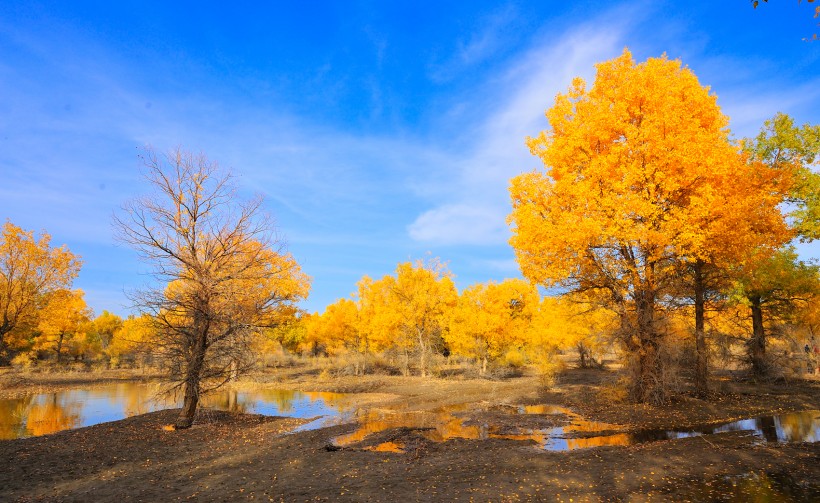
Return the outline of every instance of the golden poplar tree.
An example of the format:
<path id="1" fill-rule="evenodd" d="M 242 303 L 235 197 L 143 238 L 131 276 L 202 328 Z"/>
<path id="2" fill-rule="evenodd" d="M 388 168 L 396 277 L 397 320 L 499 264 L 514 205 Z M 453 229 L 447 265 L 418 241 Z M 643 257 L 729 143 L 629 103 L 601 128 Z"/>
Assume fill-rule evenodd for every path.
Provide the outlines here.
<path id="1" fill-rule="evenodd" d="M 527 282 L 519 279 L 507 279 L 500 283 L 490 283 L 472 285 L 463 291 L 451 313 L 449 323 L 449 331 L 444 335 L 451 353 L 469 357 L 481 362 L 481 374 L 486 372 L 488 362 L 498 359 L 511 349 L 519 348 L 527 343 L 527 335 L 533 315 L 537 311 L 540 299 L 536 288 Z"/>
<path id="2" fill-rule="evenodd" d="M 58 290 L 48 295 L 48 300 L 45 306 L 38 315 L 39 321 L 37 329 L 41 333 L 35 340 L 34 348 L 53 350 L 56 354 L 57 362 L 61 361 L 66 344 L 76 337 L 85 337 L 86 333 L 80 328 L 90 328 L 89 323 L 92 313 L 85 303 L 83 290 Z"/>
<path id="3" fill-rule="evenodd" d="M 50 236 L 44 232 L 36 239 L 33 232 L 24 230 L 10 222 L 5 222 L 0 237 L 0 358 L 5 358 L 7 350 L 7 336 L 23 324 L 36 325 L 36 312 L 43 304 L 46 295 L 51 292 L 68 288 L 79 271 L 81 263 L 78 257 L 71 253 L 65 246 L 54 248 L 50 245 Z"/>
<path id="4" fill-rule="evenodd" d="M 715 241 L 720 229 L 732 229 L 732 219 L 717 219 L 705 228 L 704 223 L 717 216 L 714 205 L 722 204 L 717 196 L 723 186 L 742 187 L 742 183 L 730 183 L 731 176 L 743 176 L 746 164 L 737 146 L 729 140 L 728 120 L 721 112 L 714 97 L 680 61 L 654 57 L 638 65 L 627 50 L 619 57 L 597 65 L 596 79 L 589 89 L 581 78 L 575 78 L 567 93 L 557 95 L 554 106 L 547 111 L 550 129 L 527 141 L 532 153 L 543 160 L 544 170 L 520 175 L 511 181 L 513 211 L 509 218 L 514 230 L 511 242 L 525 277 L 547 287 L 558 286 L 605 302 L 619 314 L 621 343 L 631 356 L 633 375 L 631 394 L 637 401 L 661 401 L 666 398 L 663 318 L 682 263 L 710 256 L 710 251 L 727 243 Z M 748 225 L 731 232 L 736 235 L 750 229 Z M 758 194 L 750 193 L 747 200 L 752 202 Z"/>
<path id="5" fill-rule="evenodd" d="M 359 300 L 362 335 L 376 351 L 393 349 L 402 355 L 405 376 L 410 373 L 410 357 L 413 352 L 418 359 L 419 373 L 426 377 L 430 370 L 430 360 L 447 327 L 448 312 L 457 302 L 457 293 L 449 271 L 436 259 L 432 260 L 401 263 L 396 267 L 395 276 L 387 275 L 376 282 L 366 277 L 359 282 Z"/>

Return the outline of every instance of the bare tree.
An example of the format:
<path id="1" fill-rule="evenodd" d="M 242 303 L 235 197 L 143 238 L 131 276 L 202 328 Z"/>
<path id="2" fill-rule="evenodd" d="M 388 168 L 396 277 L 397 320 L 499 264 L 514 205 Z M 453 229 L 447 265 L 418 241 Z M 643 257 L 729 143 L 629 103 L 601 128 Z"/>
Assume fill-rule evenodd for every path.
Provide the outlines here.
<path id="1" fill-rule="evenodd" d="M 269 218 L 261 211 L 262 197 L 240 200 L 231 176 L 202 155 L 193 155 L 179 149 L 159 156 L 149 147 L 144 158 L 144 176 L 154 190 L 153 194 L 125 203 L 123 214 L 113 217 L 120 239 L 135 248 L 152 269 L 157 284 L 132 294 L 132 300 L 141 311 L 150 314 L 155 325 L 150 343 L 154 352 L 167 363 L 172 390 L 184 389 L 184 402 L 176 428 L 189 428 L 193 422 L 201 394 L 216 388 L 249 369 L 254 360 L 250 352 L 251 338 L 256 330 L 277 325 L 293 313 L 295 302 L 307 296 L 309 281 L 290 254 L 283 252 L 283 243 L 275 234 Z"/>

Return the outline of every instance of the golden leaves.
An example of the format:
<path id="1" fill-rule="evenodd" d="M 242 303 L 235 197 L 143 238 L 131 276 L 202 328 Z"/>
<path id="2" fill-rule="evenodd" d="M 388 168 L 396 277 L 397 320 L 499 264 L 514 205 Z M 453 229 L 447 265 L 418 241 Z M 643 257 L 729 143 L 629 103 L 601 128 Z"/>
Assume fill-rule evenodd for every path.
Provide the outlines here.
<path id="1" fill-rule="evenodd" d="M 680 258 L 736 259 L 752 246 L 779 245 L 790 236 L 778 208 L 780 189 L 789 181 L 773 176 L 758 164 L 748 163 L 728 137 L 727 120 L 718 107 L 715 98 L 680 61 L 660 57 L 636 64 L 627 49 L 620 57 L 598 64 L 596 79 L 588 91 L 578 78 L 565 94 L 560 94 L 546 114 L 551 129 L 526 140 L 532 152 L 543 160 L 545 170 L 516 176 L 511 183 L 513 211 L 508 220 L 513 227 L 512 245 L 525 277 L 540 284 L 576 287 L 583 282 L 628 293 L 638 282 L 650 280 L 641 269 L 648 264 L 658 265 L 657 274 Z"/>

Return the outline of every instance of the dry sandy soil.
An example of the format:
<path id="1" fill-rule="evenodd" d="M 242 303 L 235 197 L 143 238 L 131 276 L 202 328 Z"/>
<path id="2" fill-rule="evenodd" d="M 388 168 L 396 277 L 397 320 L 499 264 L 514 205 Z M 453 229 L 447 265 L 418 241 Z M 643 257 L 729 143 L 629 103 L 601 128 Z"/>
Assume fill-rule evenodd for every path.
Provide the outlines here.
<path id="1" fill-rule="evenodd" d="M 175 411 L 163 411 L 40 437 L 0 441 L 0 501 L 235 501 L 239 500 L 294 501 L 820 501 L 820 443 L 766 443 L 740 432 L 650 442 L 627 446 L 606 446 L 562 452 L 546 452 L 533 441 L 508 438 L 469 439 L 453 438 L 443 442 L 434 441 L 426 428 L 402 427 L 384 429 L 341 448 L 331 440 L 357 430 L 355 423 L 292 433 L 304 420 L 210 411 L 203 412 L 192 429 L 171 432 L 162 427 L 173 422 Z M 429 379 L 377 376 L 320 379 L 317 375 L 292 369 L 259 377 L 253 386 L 289 387 L 302 390 L 362 393 L 362 403 L 387 410 L 439 410 L 443 407 L 469 404 L 460 414 L 465 425 L 491 421 L 502 431 L 565 420 L 560 416 L 518 415 L 498 412 L 512 405 L 549 403 L 569 407 L 587 419 L 614 424 L 621 433 L 651 428 L 679 428 L 789 411 L 820 410 L 820 382 L 810 380 L 768 385 L 717 380 L 708 401 L 685 397 L 663 407 L 609 403 L 607 387 L 617 376 L 612 372 L 597 370 L 569 370 L 562 375 L 558 387 L 545 392 L 532 375 L 499 380 L 473 379 Z M 38 383 L 38 377 L 29 377 L 26 382 L 6 380 L 5 397 L 25 388 L 61 387 L 64 382 Z M 374 446 L 396 444 L 403 452 L 375 452 Z"/>

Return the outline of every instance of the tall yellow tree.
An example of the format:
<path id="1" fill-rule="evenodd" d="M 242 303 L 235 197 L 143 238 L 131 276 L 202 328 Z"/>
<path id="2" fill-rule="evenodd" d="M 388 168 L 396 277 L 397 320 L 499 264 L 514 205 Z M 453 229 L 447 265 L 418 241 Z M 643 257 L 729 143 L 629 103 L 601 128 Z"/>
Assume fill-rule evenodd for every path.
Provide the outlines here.
<path id="1" fill-rule="evenodd" d="M 62 289 L 49 294 L 46 305 L 39 314 L 38 330 L 40 334 L 35 340 L 35 349 L 46 349 L 55 351 L 57 362 L 61 361 L 66 344 L 76 337 L 85 337 L 85 333 L 80 333 L 81 328 L 90 328 L 88 323 L 93 313 L 87 306 L 83 297 L 84 293 L 79 289 L 73 291 Z"/>
<path id="2" fill-rule="evenodd" d="M 409 374 L 409 361 L 411 353 L 417 354 L 419 370 L 422 376 L 428 376 L 431 356 L 446 329 L 448 312 L 457 302 L 457 292 L 450 274 L 441 262 L 435 260 L 400 263 L 396 268 L 395 276 L 387 275 L 376 282 L 364 277 L 359 286 L 359 298 L 361 317 L 365 321 L 360 328 L 376 350 L 394 348 L 403 354 L 403 372 Z"/>
<path id="3" fill-rule="evenodd" d="M 102 350 L 106 350 L 110 345 L 114 337 L 114 335 L 122 326 L 123 322 L 122 318 L 117 315 L 104 310 L 100 315 L 93 320 L 93 332 Z"/>
<path id="4" fill-rule="evenodd" d="M 365 333 L 360 330 L 359 313 L 357 303 L 350 299 L 340 299 L 328 306 L 322 316 L 326 327 L 325 332 L 329 340 L 334 352 L 348 351 L 353 353 L 357 356 L 354 370 L 357 375 L 364 372 L 368 350 L 368 339 Z"/>
<path id="5" fill-rule="evenodd" d="M 451 352 L 473 358 L 481 362 L 481 373 L 486 373 L 488 361 L 498 358 L 513 348 L 519 348 L 527 343 L 527 336 L 533 315 L 538 309 L 540 298 L 536 288 L 527 282 L 519 279 L 507 279 L 500 283 L 473 284 L 462 292 L 449 318 L 449 329 L 444 336 Z"/>
<path id="6" fill-rule="evenodd" d="M 661 322 L 680 262 L 698 254 L 697 244 L 707 242 L 701 229 L 719 178 L 729 176 L 745 163 L 738 149 L 729 139 L 728 120 L 717 107 L 716 99 L 680 61 L 654 57 L 638 65 L 627 50 L 619 57 L 597 65 L 596 80 L 588 90 L 584 81 L 576 77 L 567 93 L 559 94 L 547 114 L 551 129 L 527 140 L 532 153 L 540 157 L 546 169 L 514 177 L 511 187 L 513 236 L 511 242 L 523 273 L 531 281 L 550 287 L 558 285 L 605 301 L 619 313 L 621 341 L 632 358 L 634 373 L 631 394 L 638 401 L 663 401 L 667 395 L 663 380 L 665 360 L 661 357 L 665 334 Z"/>
<path id="7" fill-rule="evenodd" d="M 35 324 L 34 316 L 46 294 L 69 287 L 79 271 L 81 263 L 78 257 L 71 253 L 65 246 L 54 248 L 50 245 L 50 236 L 44 232 L 36 239 L 33 232 L 24 230 L 10 222 L 5 222 L 0 237 L 0 358 L 6 358 L 6 336 L 23 323 Z"/>
<path id="8" fill-rule="evenodd" d="M 114 333 L 105 352 L 109 356 L 112 366 L 120 365 L 123 360 L 132 360 L 141 355 L 144 361 L 151 348 L 150 341 L 155 340 L 157 336 L 154 332 L 156 324 L 147 313 L 139 316 L 130 316 L 121 322 L 120 326 Z"/>

